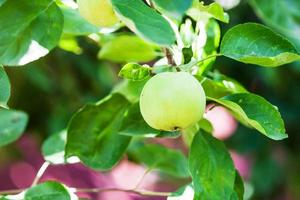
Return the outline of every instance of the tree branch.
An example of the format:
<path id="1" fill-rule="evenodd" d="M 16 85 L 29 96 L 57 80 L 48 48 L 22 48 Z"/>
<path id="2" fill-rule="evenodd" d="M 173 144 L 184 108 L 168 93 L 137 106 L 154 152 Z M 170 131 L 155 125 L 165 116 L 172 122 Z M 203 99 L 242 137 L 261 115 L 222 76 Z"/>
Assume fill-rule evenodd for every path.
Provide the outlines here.
<path id="1" fill-rule="evenodd" d="M 30 186 L 35 186 L 39 181 L 40 179 L 43 175 L 50 164 L 50 163 L 46 161 L 47 162 L 42 163 L 44 164 L 42 165 L 37 173 L 37 174 L 34 180 L 33 181 L 32 185 Z"/>
<path id="2" fill-rule="evenodd" d="M 136 194 L 144 196 L 165 196 L 163 197 L 169 196 L 173 193 L 169 192 L 160 192 L 144 190 L 130 189 L 112 188 L 73 188 L 71 189 L 75 189 L 76 193 L 95 193 L 114 192 L 123 192 Z M 0 191 L 0 195 L 5 195 L 16 194 L 28 189 L 30 188 L 25 188 L 23 189 L 16 189 L 12 190 Z"/>
<path id="3" fill-rule="evenodd" d="M 75 190 L 77 191 L 76 192 L 94 193 L 112 192 L 121 192 L 132 193 L 144 196 L 169 196 L 172 194 L 169 192 L 160 192 L 144 190 L 130 189 L 111 188 L 79 188 Z"/>

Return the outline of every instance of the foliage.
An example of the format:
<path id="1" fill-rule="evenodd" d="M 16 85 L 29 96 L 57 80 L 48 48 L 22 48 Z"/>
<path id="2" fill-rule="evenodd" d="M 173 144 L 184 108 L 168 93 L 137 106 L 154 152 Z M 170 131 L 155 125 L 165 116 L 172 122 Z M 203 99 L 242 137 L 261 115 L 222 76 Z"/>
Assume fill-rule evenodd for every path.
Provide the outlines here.
<path id="1" fill-rule="evenodd" d="M 68 123 L 44 142 L 42 152 L 46 161 L 52 164 L 66 164 L 80 161 L 89 168 L 101 171 L 111 170 L 125 155 L 135 162 L 177 178 L 188 179 L 190 184 L 168 196 L 169 200 L 181 199 L 188 200 L 187 193 L 195 200 L 202 199 L 216 200 L 221 199 L 244 199 L 244 185 L 242 179 L 236 170 L 225 144 L 212 136 L 213 129 L 209 122 L 203 119 L 187 129 L 167 132 L 151 128 L 142 117 L 139 106 L 141 92 L 146 82 L 154 75 L 165 72 L 184 71 L 194 76 L 204 89 L 207 101 L 226 107 L 239 122 L 249 128 L 254 129 L 270 139 L 281 140 L 288 137 L 283 120 L 278 108 L 261 96 L 249 92 L 241 83 L 213 69 L 218 66 L 216 60 L 220 57 L 226 57 L 242 63 L 273 68 L 300 60 L 298 36 L 294 27 L 299 27 L 293 19 L 300 16 L 289 6 L 290 13 L 281 21 L 277 21 L 284 13 L 273 11 L 267 0 L 251 0 L 250 4 L 258 14 L 273 30 L 264 25 L 256 23 L 244 23 L 232 27 L 221 37 L 219 22 L 229 23 L 229 16 L 217 2 L 205 6 L 203 2 L 178 0 L 170 2 L 165 0 L 142 1 L 138 0 L 111 0 L 112 9 L 121 22 L 113 27 L 96 27 L 85 20 L 77 10 L 59 1 L 49 0 L 30 1 L 24 0 L 1 0 L 0 5 L 0 28 L 0 48 L 0 146 L 8 145 L 18 139 L 25 130 L 28 120 L 27 113 L 8 108 L 11 93 L 10 82 L 5 70 L 17 66 L 24 66 L 33 69 L 28 76 L 33 83 L 38 79 L 43 81 L 36 84 L 47 93 L 54 94 L 51 89 L 55 82 L 45 74 L 33 67 L 50 58 L 64 60 L 50 51 L 57 46 L 61 48 L 56 52 L 66 50 L 80 54 L 82 46 L 92 43 L 97 46 L 92 58 L 82 53 L 81 57 L 68 53 L 75 60 L 74 64 L 86 78 L 95 82 L 89 83 L 97 88 L 100 83 L 108 83 L 106 97 L 89 100 L 97 103 L 88 103 L 75 112 Z M 73 199 L 74 195 L 69 188 L 58 182 L 46 182 L 30 187 L 20 194 L 25 199 Z M 189 154 L 156 144 L 150 144 L 148 138 L 173 138 L 184 137 Z M 116 69 L 122 81 L 116 84 L 109 74 L 116 74 Z M 76 98 L 76 91 L 63 91 L 73 93 L 71 97 L 81 104 L 88 101 Z M 98 60 L 106 67 L 105 73 L 96 67 Z M 70 79 L 67 69 L 63 69 L 63 79 Z M 1 199 L 14 199 L 9 194 Z M 272 4 L 282 4 L 286 4 L 275 0 Z M 101 74 L 102 78 L 95 78 L 96 74 Z M 64 87 L 64 82 L 56 87 Z M 86 94 L 87 99 L 92 95 Z M 45 56 L 41 61 L 36 61 Z"/>

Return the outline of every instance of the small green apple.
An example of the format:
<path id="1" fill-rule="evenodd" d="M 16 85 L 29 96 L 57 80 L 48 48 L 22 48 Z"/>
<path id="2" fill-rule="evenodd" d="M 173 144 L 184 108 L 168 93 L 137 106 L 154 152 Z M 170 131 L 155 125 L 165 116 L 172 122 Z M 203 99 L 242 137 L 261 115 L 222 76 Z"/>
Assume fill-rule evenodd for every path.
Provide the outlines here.
<path id="1" fill-rule="evenodd" d="M 140 108 L 142 116 L 149 126 L 158 130 L 171 131 L 187 128 L 201 119 L 205 111 L 206 99 L 204 91 L 200 83 L 191 74 L 184 72 L 166 72 L 155 75 L 145 85 L 142 91 L 140 99 Z"/>
<path id="2" fill-rule="evenodd" d="M 77 0 L 78 7 L 80 15 L 93 25 L 100 27 L 111 27 L 116 24 L 119 20 L 115 14 L 112 7 L 110 0 Z"/>

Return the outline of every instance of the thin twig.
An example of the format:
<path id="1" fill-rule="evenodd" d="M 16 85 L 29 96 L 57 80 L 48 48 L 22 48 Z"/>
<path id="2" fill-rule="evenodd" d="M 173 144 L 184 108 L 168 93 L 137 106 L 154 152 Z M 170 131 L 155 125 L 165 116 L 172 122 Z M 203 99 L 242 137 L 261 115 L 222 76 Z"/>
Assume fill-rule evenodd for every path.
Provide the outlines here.
<path id="1" fill-rule="evenodd" d="M 46 162 L 43 163 L 43 164 L 38 171 L 36 176 L 34 180 L 33 181 L 32 185 L 30 186 L 35 186 L 39 181 L 40 179 L 43 175 L 50 164 L 50 163 L 46 161 Z"/>
<path id="2" fill-rule="evenodd" d="M 28 188 L 23 188 L 25 189 L 16 189 L 8 190 L 0 191 L 0 195 L 4 195 L 15 194 L 20 193 Z"/>
<path id="3" fill-rule="evenodd" d="M 214 55 L 207 56 L 207 57 L 197 61 L 191 62 L 187 64 L 178 66 L 179 68 L 184 70 L 188 70 L 192 67 L 201 63 L 202 63 L 207 60 L 212 58 L 222 56 L 222 54 L 212 54 Z"/>
<path id="4" fill-rule="evenodd" d="M 91 193 L 95 193 L 112 192 L 121 192 L 132 193 L 144 196 L 169 196 L 173 193 L 167 192 L 160 192 L 144 190 L 127 189 L 113 188 L 80 188 L 75 190 L 77 191 L 75 192 Z"/>
<path id="5" fill-rule="evenodd" d="M 135 187 L 134 186 L 134 190 L 139 188 L 145 178 L 152 170 L 152 168 L 148 168 L 148 170 L 147 168 L 141 177 L 138 181 Z"/>
<path id="6" fill-rule="evenodd" d="M 123 192 L 136 194 L 144 196 L 169 196 L 173 193 L 167 192 L 160 192 L 144 190 L 135 190 L 129 189 L 111 188 L 71 188 L 73 189 L 77 192 L 76 193 L 94 193 L 113 192 Z M 29 188 L 25 188 L 23 189 L 16 189 L 12 190 L 0 191 L 0 195 L 3 195 L 16 194 L 28 189 Z"/>

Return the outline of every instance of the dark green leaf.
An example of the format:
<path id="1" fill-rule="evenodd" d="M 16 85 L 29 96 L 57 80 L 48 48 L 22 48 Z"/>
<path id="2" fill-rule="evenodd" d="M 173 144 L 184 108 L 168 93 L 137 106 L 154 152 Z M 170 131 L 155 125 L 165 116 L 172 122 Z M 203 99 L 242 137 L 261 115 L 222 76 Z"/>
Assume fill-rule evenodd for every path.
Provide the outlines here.
<path id="1" fill-rule="evenodd" d="M 215 2 L 211 4 L 205 6 L 203 2 L 195 1 L 194 2 L 193 7 L 188 11 L 188 15 L 192 17 L 195 21 L 199 21 L 206 17 L 207 18 L 214 18 L 220 21 L 227 23 L 229 22 L 229 15 L 226 13 L 224 11 L 222 7 L 222 6 Z"/>
<path id="2" fill-rule="evenodd" d="M 160 131 L 160 133 L 155 137 L 162 138 L 177 138 L 181 136 L 181 132 L 179 130 L 177 131 Z"/>
<path id="3" fill-rule="evenodd" d="M 230 200 L 243 200 L 244 194 L 244 185 L 243 180 L 239 174 L 237 170 L 236 169 L 236 173 L 234 186 L 234 190 Z"/>
<path id="4" fill-rule="evenodd" d="M 192 0 L 153 0 L 156 10 L 157 9 L 164 14 L 173 18 L 180 20 L 181 18 L 185 13 L 191 6 L 192 4 Z"/>
<path id="5" fill-rule="evenodd" d="M 183 47 L 182 51 L 184 58 L 184 64 L 186 64 L 190 62 L 193 56 L 193 51 L 191 47 L 187 48 L 188 47 L 184 48 Z"/>
<path id="6" fill-rule="evenodd" d="M 220 99 L 216 99 L 214 98 L 208 97 L 208 99 L 216 102 L 228 108 L 233 114 L 240 122 L 257 130 L 268 137 L 275 140 L 280 140 L 288 137 L 285 131 L 284 123 L 278 110 L 278 109 L 271 104 L 263 98 L 257 95 L 249 93 L 240 93 L 238 94 L 234 94 L 226 96 Z"/>
<path id="7" fill-rule="evenodd" d="M 134 35 L 122 35 L 113 38 L 110 40 L 104 43 L 99 53 L 99 58 L 109 60 L 120 63 L 131 62 L 147 62 L 152 60 L 157 57 L 158 53 L 156 51 L 157 47 L 154 45 L 149 43 Z"/>
<path id="8" fill-rule="evenodd" d="M 239 93 L 247 93 L 248 91 L 238 82 L 237 81 L 219 73 L 211 73 L 208 75 L 212 78 L 197 76 L 197 78 L 201 84 L 205 92 L 206 96 L 212 97 L 215 98 L 220 98 L 230 94 Z"/>
<path id="9" fill-rule="evenodd" d="M 64 16 L 64 25 L 63 32 L 67 34 L 76 35 L 86 35 L 99 32 L 99 28 L 91 24 L 81 17 L 78 11 L 70 8 L 62 7 L 61 8 L 62 12 Z"/>
<path id="10" fill-rule="evenodd" d="M 126 150 L 131 138 L 130 137 L 118 134 L 123 118 L 124 113 L 130 103 L 125 98 L 119 94 L 114 94 L 95 104 L 88 104 L 78 111 L 72 118 L 68 127 L 66 151 L 66 157 L 74 156 L 78 156 L 83 163 L 94 169 L 103 170 L 107 170 L 113 167 L 121 158 Z"/>
<path id="11" fill-rule="evenodd" d="M 10 97 L 10 84 L 9 79 L 3 67 L 3 66 L 0 65 L 0 108 L 1 106 L 6 107 L 7 105 L 7 103 Z"/>
<path id="12" fill-rule="evenodd" d="M 275 29 L 282 34 L 289 38 L 297 47 L 299 52 L 300 50 L 299 30 L 300 24 L 300 16 L 299 12 L 300 8 L 300 0 L 287 0 L 289 1 L 275 0 L 270 1 L 268 0 L 251 0 L 248 1 L 253 8 L 257 15 L 269 26 Z"/>
<path id="13" fill-rule="evenodd" d="M 27 190 L 25 194 L 25 199 L 23 200 L 71 200 L 71 197 L 67 188 L 59 183 L 50 181 L 49 182 L 45 182 L 36 186 L 33 187 Z"/>
<path id="14" fill-rule="evenodd" d="M 1 40 L 0 47 L 0 64 L 7 65 L 23 65 L 38 59 L 43 56 L 44 56 L 52 49 L 56 46 L 59 41 L 63 27 L 63 16 L 60 10 L 53 0 L 48 0 L 31 1 L 25 0 L 7 0 L 0 8 L 0 28 L 0 36 Z"/>
<path id="15" fill-rule="evenodd" d="M 152 128 L 145 122 L 140 112 L 139 103 L 134 103 L 130 108 L 125 114 L 124 119 L 122 123 L 122 125 L 119 131 L 120 134 L 124 135 L 133 136 L 150 137 L 154 137 L 160 134 L 160 131 Z"/>
<path id="16" fill-rule="evenodd" d="M 175 35 L 173 30 L 167 20 L 145 4 L 142 0 L 111 0 L 114 9 L 123 22 L 133 31 L 141 37 L 149 41 L 162 45 L 172 45 L 175 41 Z"/>
<path id="17" fill-rule="evenodd" d="M 210 134 L 203 131 L 199 131 L 195 136 L 190 150 L 189 157 L 189 169 L 192 176 L 193 184 L 195 192 L 194 200 L 229 200 L 231 196 L 234 186 L 235 175 L 235 171 L 233 163 L 229 154 L 224 144 L 220 141 L 216 139 Z"/>
<path id="18" fill-rule="evenodd" d="M 0 108 L 0 147 L 8 144 L 16 140 L 21 136 L 25 129 L 27 124 L 28 118 L 27 114 L 25 113 L 20 111 L 3 109 Z"/>
<path id="19" fill-rule="evenodd" d="M 193 185 L 188 185 L 186 186 L 185 186 L 179 189 L 175 192 L 171 193 L 173 194 L 166 199 L 168 200 L 192 200 L 194 196 L 194 190 L 192 186 Z"/>
<path id="20" fill-rule="evenodd" d="M 150 77 L 151 72 L 151 68 L 149 66 L 145 65 L 143 65 L 143 66 L 136 63 L 128 63 L 120 70 L 119 75 L 120 77 L 128 79 L 134 81 L 140 81 Z"/>
<path id="21" fill-rule="evenodd" d="M 145 164 L 148 168 L 153 169 L 157 169 L 172 176 L 184 178 L 189 176 L 187 165 L 187 160 L 183 153 L 177 150 L 169 149 L 163 146 L 155 144 L 150 144 L 136 143 L 131 145 L 128 151 L 130 158 L 138 162 Z"/>
<path id="22" fill-rule="evenodd" d="M 286 39 L 281 36 L 270 29 L 262 25 L 253 23 L 247 23 L 238 25 L 230 29 L 224 36 L 221 43 L 221 53 L 225 56 L 236 60 L 242 62 L 251 64 L 255 64 L 268 67 L 274 67 L 289 63 L 298 60 L 300 60 L 300 56 L 297 51 L 295 47 Z"/>

